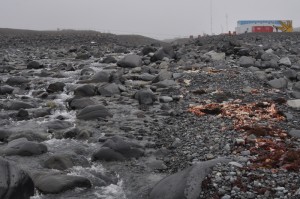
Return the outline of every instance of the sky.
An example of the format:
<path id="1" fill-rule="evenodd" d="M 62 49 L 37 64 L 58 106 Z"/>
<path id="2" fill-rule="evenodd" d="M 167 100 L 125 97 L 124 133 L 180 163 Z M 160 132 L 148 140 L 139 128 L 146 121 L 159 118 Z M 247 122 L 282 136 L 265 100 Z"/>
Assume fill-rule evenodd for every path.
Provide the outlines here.
<path id="1" fill-rule="evenodd" d="M 211 34 L 211 29 L 214 34 L 235 30 L 237 20 L 269 20 L 278 19 L 283 20 L 288 19 L 293 20 L 294 27 L 300 27 L 300 16 L 299 12 L 300 4 L 300 0 L 194 0 L 0 0 L 0 28 L 11 28 L 41 30 L 50 30 L 65 29 L 94 30 L 119 34 L 138 34 L 152 37 L 153 38 L 162 39 L 194 35 Z"/>

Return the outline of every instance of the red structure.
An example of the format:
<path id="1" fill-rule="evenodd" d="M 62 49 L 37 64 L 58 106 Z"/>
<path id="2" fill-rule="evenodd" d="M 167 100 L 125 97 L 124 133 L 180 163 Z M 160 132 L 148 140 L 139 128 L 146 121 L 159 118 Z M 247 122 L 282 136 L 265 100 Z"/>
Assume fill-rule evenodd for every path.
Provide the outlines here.
<path id="1" fill-rule="evenodd" d="M 267 32 L 273 32 L 273 27 L 271 26 L 253 26 L 252 29 L 253 34 L 254 33 Z"/>

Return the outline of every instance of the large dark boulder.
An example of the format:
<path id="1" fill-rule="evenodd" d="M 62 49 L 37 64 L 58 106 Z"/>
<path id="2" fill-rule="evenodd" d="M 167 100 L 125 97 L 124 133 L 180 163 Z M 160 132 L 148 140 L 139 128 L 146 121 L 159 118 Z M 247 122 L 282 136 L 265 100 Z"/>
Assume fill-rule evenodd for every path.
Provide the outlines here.
<path id="1" fill-rule="evenodd" d="M 31 81 L 26 78 L 21 76 L 14 76 L 16 77 L 11 77 L 7 79 L 6 83 L 11 86 L 20 85 L 18 86 L 29 83 Z"/>
<path id="2" fill-rule="evenodd" d="M 37 172 L 31 175 L 34 182 L 36 188 L 43 193 L 48 194 L 55 194 L 74 189 L 78 187 L 81 188 L 91 188 L 92 185 L 90 181 L 86 177 L 68 175 L 54 172 Z"/>
<path id="3" fill-rule="evenodd" d="M 44 163 L 44 167 L 51 169 L 64 170 L 65 170 L 74 166 L 73 159 L 72 161 L 72 156 L 67 154 L 55 154 L 48 158 Z"/>
<path id="4" fill-rule="evenodd" d="M 91 105 L 95 105 L 95 103 L 92 99 L 88 98 L 75 98 L 69 101 L 69 107 L 72 109 L 82 109 L 86 107 Z"/>
<path id="5" fill-rule="evenodd" d="M 202 190 L 201 185 L 206 176 L 210 173 L 212 168 L 218 163 L 225 162 L 229 161 L 225 159 L 216 159 L 208 161 L 204 162 L 201 162 L 189 167 L 182 171 L 178 172 L 163 179 L 154 186 L 150 193 L 149 199 L 198 199 L 200 194 Z"/>
<path id="6" fill-rule="evenodd" d="M 25 138 L 18 138 L 20 139 L 16 139 L 8 143 L 8 145 L 2 150 L 1 151 L 2 154 L 8 156 L 15 155 L 24 156 L 28 156 L 39 155 L 47 152 L 47 146 L 43 144 L 31 141 L 29 141 Z"/>
<path id="7" fill-rule="evenodd" d="M 38 69 L 43 68 L 43 65 L 36 61 L 30 61 L 27 65 L 27 69 Z"/>
<path id="8" fill-rule="evenodd" d="M 117 65 L 120 67 L 127 68 L 131 68 L 140 67 L 142 64 L 142 60 L 140 56 L 132 54 L 133 55 L 128 55 L 126 56 L 121 60 L 117 62 Z"/>
<path id="9" fill-rule="evenodd" d="M 92 155 L 92 160 L 94 161 L 98 160 L 111 161 L 122 161 L 133 158 L 138 158 L 144 155 L 144 151 L 141 146 L 132 142 L 128 141 L 123 138 L 119 136 L 115 136 L 105 141 L 101 148 Z"/>
<path id="10" fill-rule="evenodd" d="M 32 196 L 34 195 L 34 184 L 32 180 L 27 173 L 20 169 L 12 163 L 9 162 L 2 158 L 0 158 L 0 174 L 1 172 L 0 179 L 0 198 L 3 199 L 28 199 Z"/>
<path id="11" fill-rule="evenodd" d="M 140 90 L 137 92 L 136 93 L 134 97 L 138 100 L 140 105 L 152 105 L 156 99 L 156 98 L 153 92 L 149 89 L 142 89 L 144 90 Z"/>
<path id="12" fill-rule="evenodd" d="M 12 94 L 12 93 L 14 90 L 14 88 L 10 86 L 6 86 L 8 85 L 4 86 L 0 86 L 0 95 L 11 94 Z"/>
<path id="13" fill-rule="evenodd" d="M 110 117 L 114 116 L 107 110 L 107 108 L 102 105 L 91 105 L 89 106 L 88 106 L 83 109 L 77 114 L 77 118 L 79 119 L 86 120 L 93 120 L 99 118 L 103 118 Z"/>
<path id="14" fill-rule="evenodd" d="M 66 86 L 65 83 L 61 82 L 54 82 L 56 83 L 52 83 L 48 86 L 47 91 L 47 92 L 52 93 L 59 92 L 63 91 L 65 86 Z"/>
<path id="15" fill-rule="evenodd" d="M 151 58 L 151 60 L 152 62 L 160 60 L 164 60 L 162 59 L 166 57 L 168 58 L 172 58 L 171 59 L 175 58 L 175 53 L 172 46 L 165 46 L 161 48 L 156 52 L 155 53 Z"/>
<path id="16" fill-rule="evenodd" d="M 74 91 L 74 95 L 77 96 L 86 97 L 90 96 L 94 96 L 96 93 L 96 87 L 93 85 L 85 85 L 77 87 Z"/>

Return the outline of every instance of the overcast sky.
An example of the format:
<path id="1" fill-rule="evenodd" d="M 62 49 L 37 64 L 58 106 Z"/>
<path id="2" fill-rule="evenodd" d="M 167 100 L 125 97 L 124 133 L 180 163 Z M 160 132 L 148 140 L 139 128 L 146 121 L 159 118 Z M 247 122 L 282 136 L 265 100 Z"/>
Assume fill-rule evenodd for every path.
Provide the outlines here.
<path id="1" fill-rule="evenodd" d="M 0 27 L 42 30 L 70 29 L 89 29 L 120 34 L 139 34 L 149 36 L 156 38 L 169 38 L 177 36 L 181 36 L 196 35 L 206 33 L 211 34 L 210 1 L 212 1 L 212 31 L 217 34 L 223 31 L 234 30 L 237 20 L 254 19 L 292 19 L 295 27 L 300 27 L 300 16 L 299 12 L 300 4 L 300 0 L 0 0 Z M 226 24 L 226 13 L 228 16 L 228 27 Z"/>

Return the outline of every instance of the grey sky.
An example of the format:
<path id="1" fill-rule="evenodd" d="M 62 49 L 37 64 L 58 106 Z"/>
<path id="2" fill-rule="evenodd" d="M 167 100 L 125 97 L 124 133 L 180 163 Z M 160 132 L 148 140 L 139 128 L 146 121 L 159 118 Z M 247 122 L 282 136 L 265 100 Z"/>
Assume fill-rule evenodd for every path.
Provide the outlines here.
<path id="1" fill-rule="evenodd" d="M 130 34 L 135 33 L 150 36 L 156 38 L 168 38 L 178 36 L 196 35 L 206 33 L 210 33 L 210 0 L 0 0 L 0 27 L 9 28 L 36 29 L 36 30 L 63 29 L 92 29 L 104 32 L 109 32 L 120 34 Z M 292 19 L 295 27 L 300 27 L 300 16 L 298 11 L 300 6 L 300 0 L 212 0 L 213 10 L 213 32 L 216 33 L 227 30 L 226 23 L 226 14 L 228 14 L 228 24 L 229 30 L 234 30 L 237 20 L 250 19 Z"/>

